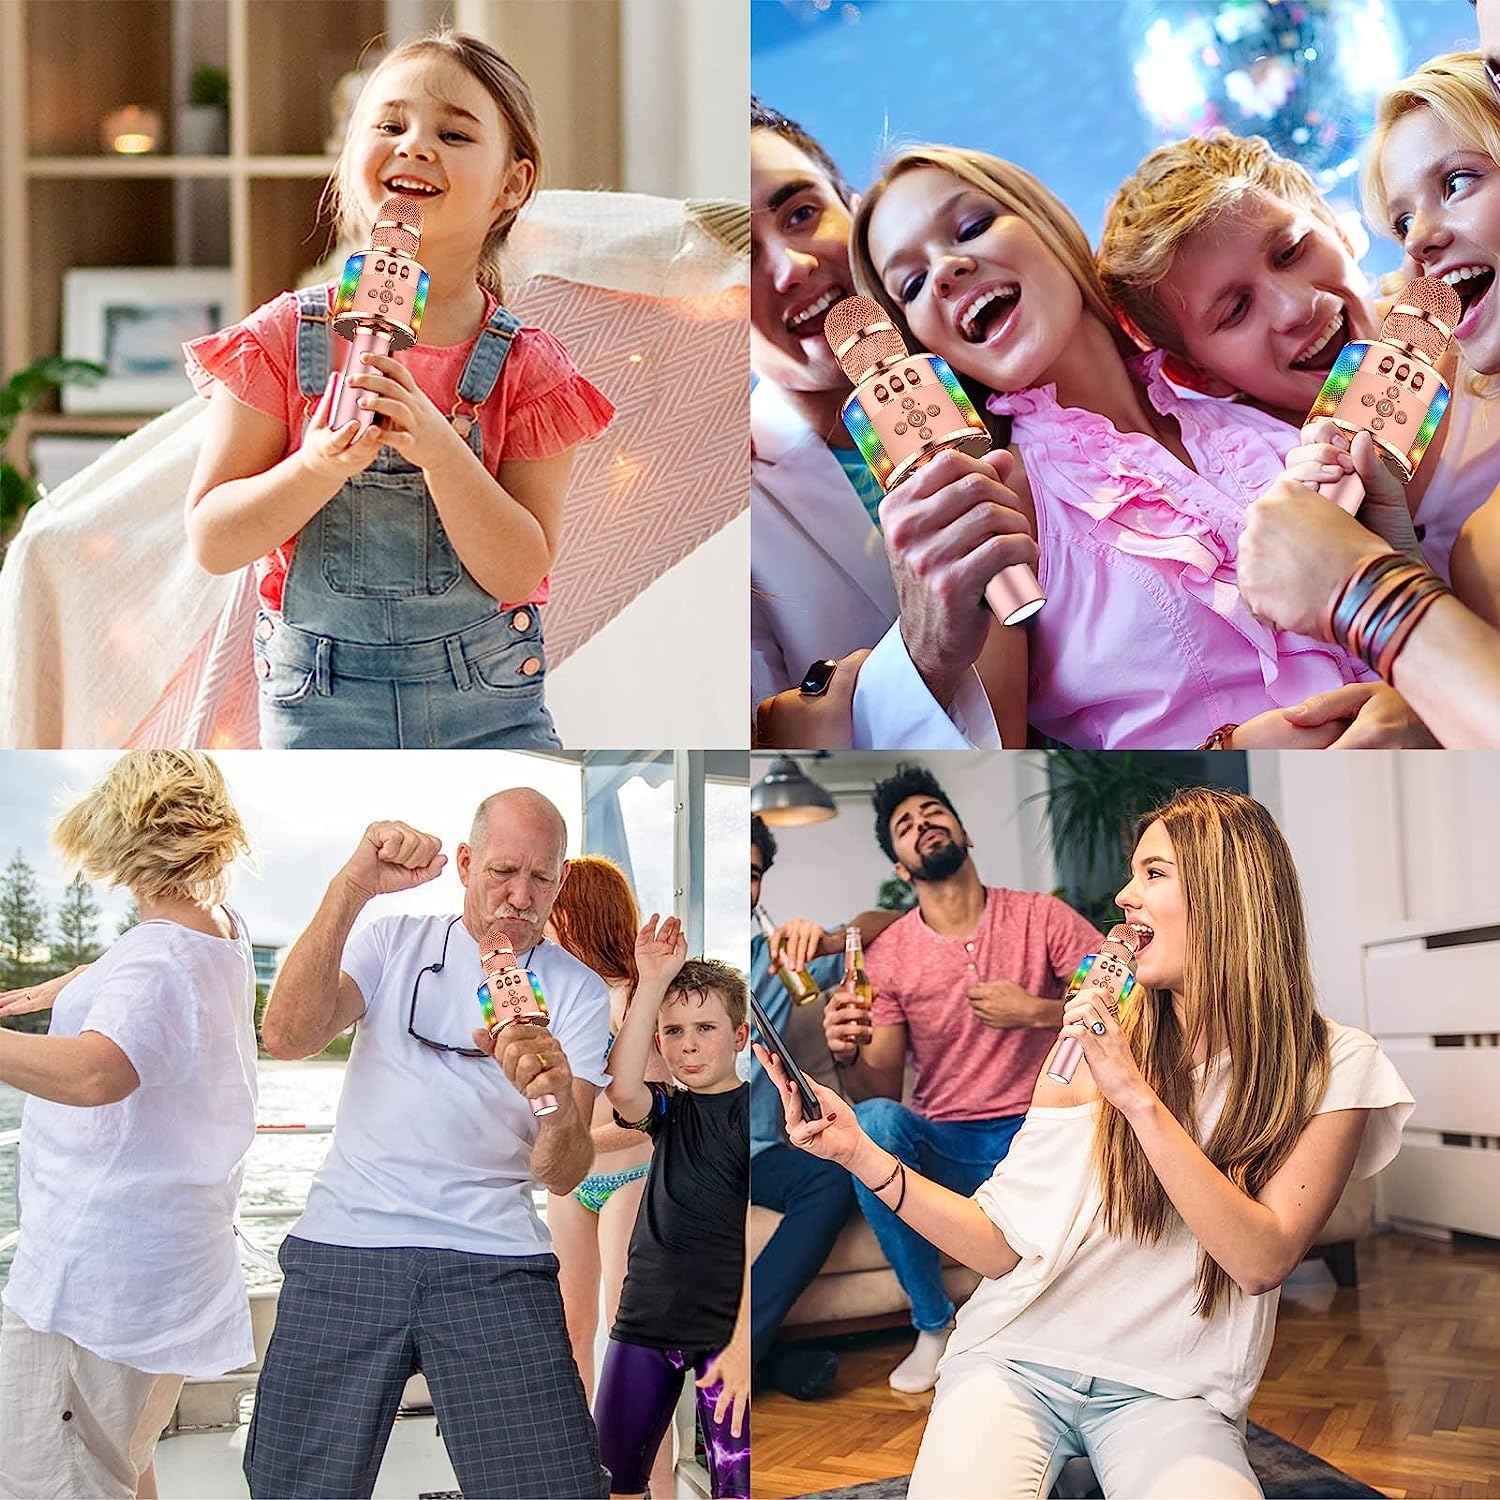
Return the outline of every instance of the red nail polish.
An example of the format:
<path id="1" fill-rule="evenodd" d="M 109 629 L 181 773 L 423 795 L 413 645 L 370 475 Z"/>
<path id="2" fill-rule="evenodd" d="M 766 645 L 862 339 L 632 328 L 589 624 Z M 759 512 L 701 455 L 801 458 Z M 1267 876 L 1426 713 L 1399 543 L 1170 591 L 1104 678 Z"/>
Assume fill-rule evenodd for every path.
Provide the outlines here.
<path id="1" fill-rule="evenodd" d="M 830 1123 L 836 1120 L 837 1117 L 836 1112 L 830 1112 L 827 1117 Z"/>

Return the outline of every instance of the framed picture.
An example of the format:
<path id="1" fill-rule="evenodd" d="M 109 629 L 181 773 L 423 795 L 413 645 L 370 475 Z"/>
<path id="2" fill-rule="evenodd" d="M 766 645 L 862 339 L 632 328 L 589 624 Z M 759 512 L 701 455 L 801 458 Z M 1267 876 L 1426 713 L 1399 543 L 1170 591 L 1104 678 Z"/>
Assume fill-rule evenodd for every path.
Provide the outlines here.
<path id="1" fill-rule="evenodd" d="M 96 387 L 64 386 L 61 393 L 62 409 L 69 414 L 107 412 L 162 412 L 193 394 L 183 367 L 182 343 L 226 326 L 234 319 L 232 271 L 225 269 L 148 268 L 74 268 L 64 272 L 63 351 L 66 357 L 92 360 L 105 366 L 106 374 Z"/>

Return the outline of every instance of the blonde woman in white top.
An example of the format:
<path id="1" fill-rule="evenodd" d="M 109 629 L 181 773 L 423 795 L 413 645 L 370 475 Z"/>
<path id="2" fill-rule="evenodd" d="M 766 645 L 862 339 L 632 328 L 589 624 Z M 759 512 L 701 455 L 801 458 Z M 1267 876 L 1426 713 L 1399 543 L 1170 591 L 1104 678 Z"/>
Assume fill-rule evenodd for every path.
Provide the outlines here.
<path id="1" fill-rule="evenodd" d="M 254 1358 L 248 1302 L 232 1224 L 245 1155 L 254 1138 L 257 1099 L 253 955 L 243 924 L 223 903 L 229 867 L 248 843 L 218 766 L 198 752 L 152 750 L 123 754 L 100 784 L 59 819 L 53 836 L 67 866 L 132 892 L 142 920 L 63 986 L 5 998 L 3 1014 L 51 1005 L 47 1036 L 0 1030 L 0 1078 L 28 1094 L 22 1118 L 20 1164 L 21 1234 L 6 1291 L 0 1337 L 0 1497 L 154 1497 L 153 1449 L 187 1375 L 218 1375 Z"/>
<path id="2" fill-rule="evenodd" d="M 1129 882 L 1116 898 L 1127 918 L 1151 932 L 1138 957 L 1138 990 L 1114 1016 L 1097 990 L 1084 989 L 1064 1010 L 1061 1035 L 1082 1043 L 1084 1057 L 1068 1085 L 1040 1077 L 1030 1111 L 1005 1160 L 970 1199 L 912 1173 L 870 1142 L 841 1098 L 818 1088 L 823 1118 L 806 1122 L 792 1090 L 783 1089 L 791 1142 L 846 1166 L 933 1243 L 987 1277 L 958 1317 L 909 1489 L 913 1500 L 1045 1496 L 1067 1459 L 1086 1453 L 1107 1496 L 1228 1500 L 1262 1494 L 1244 1452 L 1244 1416 L 1270 1350 L 1279 1287 L 1312 1242 L 1351 1176 L 1371 1175 L 1393 1157 L 1412 1098 L 1371 1037 L 1328 1021 L 1315 1008 L 1297 876 L 1286 843 L 1263 806 L 1238 794 L 1198 788 L 1181 792 L 1144 819 Z"/>

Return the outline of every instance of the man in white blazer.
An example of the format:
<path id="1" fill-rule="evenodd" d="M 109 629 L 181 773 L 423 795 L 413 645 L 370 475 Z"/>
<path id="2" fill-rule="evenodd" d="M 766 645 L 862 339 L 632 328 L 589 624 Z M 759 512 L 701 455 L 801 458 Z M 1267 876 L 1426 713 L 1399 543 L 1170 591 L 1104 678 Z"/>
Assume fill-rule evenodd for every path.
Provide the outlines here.
<path id="1" fill-rule="evenodd" d="M 752 624 L 751 709 L 778 694 L 794 694 L 811 663 L 876 647 L 860 671 L 852 743 L 861 748 L 999 748 L 999 734 L 976 673 L 964 667 L 957 690 L 937 701 L 903 640 L 900 599 L 875 518 L 883 494 L 842 423 L 841 407 L 851 388 L 822 332 L 829 308 L 855 291 L 847 249 L 854 195 L 825 149 L 793 121 L 751 98 L 751 368 L 758 381 L 751 395 Z M 913 592 L 903 573 L 903 595 Z"/>

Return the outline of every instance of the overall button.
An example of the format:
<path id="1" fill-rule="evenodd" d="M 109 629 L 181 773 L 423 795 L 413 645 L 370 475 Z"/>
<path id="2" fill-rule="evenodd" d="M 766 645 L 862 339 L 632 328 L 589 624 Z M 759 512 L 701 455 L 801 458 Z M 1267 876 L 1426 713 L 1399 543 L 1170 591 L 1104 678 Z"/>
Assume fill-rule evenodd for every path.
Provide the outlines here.
<path id="1" fill-rule="evenodd" d="M 255 635 L 258 640 L 265 641 L 270 639 L 275 631 L 275 626 L 269 618 L 263 617 L 257 621 L 255 628 Z"/>
<path id="2" fill-rule="evenodd" d="M 515 630 L 523 632 L 529 629 L 532 622 L 530 613 L 524 609 L 518 609 L 513 613 L 510 623 Z"/>
<path id="3" fill-rule="evenodd" d="M 271 675 L 272 669 L 270 661 L 264 657 L 256 658 L 255 664 L 257 675 L 263 678 L 267 678 Z"/>
<path id="4" fill-rule="evenodd" d="M 541 660 L 533 656 L 525 659 L 518 669 L 520 674 L 524 677 L 533 677 L 541 668 Z"/>

